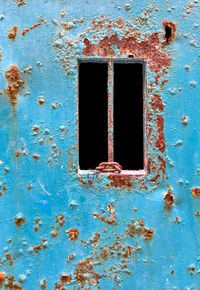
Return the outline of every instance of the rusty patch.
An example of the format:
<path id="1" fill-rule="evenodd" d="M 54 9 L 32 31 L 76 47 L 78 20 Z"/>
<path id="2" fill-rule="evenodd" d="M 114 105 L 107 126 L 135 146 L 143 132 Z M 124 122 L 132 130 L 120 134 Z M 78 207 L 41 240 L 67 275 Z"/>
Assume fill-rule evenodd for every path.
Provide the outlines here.
<path id="1" fill-rule="evenodd" d="M 57 215 L 56 218 L 56 223 L 60 225 L 59 226 L 63 227 L 64 223 L 65 223 L 65 219 L 63 214 L 62 214 L 58 217 Z"/>
<path id="2" fill-rule="evenodd" d="M 191 189 L 192 195 L 195 197 L 200 197 L 200 189 L 198 188 L 193 188 L 195 189 Z"/>
<path id="3" fill-rule="evenodd" d="M 99 214 L 93 214 L 93 217 L 96 219 L 100 219 L 101 221 L 106 223 L 106 224 L 115 226 L 119 224 L 117 223 L 116 220 L 117 217 L 115 215 L 111 215 L 111 217 L 105 217 Z"/>
<path id="4" fill-rule="evenodd" d="M 4 89 L 4 91 L 7 95 L 9 99 L 13 105 L 17 103 L 17 95 L 19 94 L 20 90 L 20 86 L 21 82 L 20 77 L 20 72 L 18 68 L 14 65 L 11 65 L 7 71 L 6 70 L 5 76 L 8 82 L 8 87 Z"/>
<path id="5" fill-rule="evenodd" d="M 164 120 L 163 116 L 159 115 L 157 117 L 157 126 L 158 134 L 156 144 L 156 146 L 163 154 L 165 150 L 166 145 L 165 147 L 165 139 L 163 131 L 164 129 Z"/>
<path id="6" fill-rule="evenodd" d="M 47 240 L 45 239 L 43 239 L 42 243 L 37 246 L 33 246 L 31 247 L 33 251 L 33 252 L 37 253 L 41 250 L 46 248 L 47 246 Z"/>
<path id="7" fill-rule="evenodd" d="M 72 280 L 72 279 L 71 275 L 67 275 L 66 273 L 66 275 L 62 274 L 61 276 L 60 274 L 60 279 L 61 283 L 66 284 L 70 284 Z"/>
<path id="8" fill-rule="evenodd" d="M 20 227 L 24 225 L 26 222 L 26 220 L 22 217 L 15 217 L 14 220 L 15 224 Z"/>
<path id="9" fill-rule="evenodd" d="M 174 204 L 174 198 L 173 194 L 169 185 L 167 185 L 168 189 L 167 193 L 166 194 L 163 198 L 163 199 L 165 203 L 165 205 L 167 208 L 171 208 Z"/>
<path id="10" fill-rule="evenodd" d="M 144 224 L 144 222 L 143 220 L 135 221 L 133 219 L 131 224 L 128 224 L 128 229 L 126 229 L 127 235 L 131 237 L 131 238 L 135 237 L 136 234 L 138 237 L 143 236 L 146 241 L 148 241 L 153 238 L 154 232 L 152 229 L 147 229 Z"/>
<path id="11" fill-rule="evenodd" d="M 131 176 L 127 176 L 116 174 L 110 174 L 108 177 L 108 179 L 112 182 L 108 185 L 112 187 L 122 188 L 126 188 L 130 190 L 132 188 L 133 184 L 131 180 Z"/>
<path id="12" fill-rule="evenodd" d="M 24 36 L 25 36 L 27 32 L 29 32 L 33 29 L 40 26 L 42 23 L 46 23 L 43 17 L 42 16 L 40 22 L 36 23 L 32 26 L 29 28 L 24 29 L 21 33 L 23 37 Z"/>
<path id="13" fill-rule="evenodd" d="M 79 283 L 84 287 L 88 284 L 90 286 L 95 285 L 92 283 L 98 284 L 99 282 L 99 278 L 100 280 L 103 276 L 95 272 L 92 258 L 88 258 L 80 262 L 79 262 L 76 268 L 75 275 L 76 282 Z"/>
<path id="14" fill-rule="evenodd" d="M 16 2 L 18 7 L 19 7 L 26 4 L 25 0 L 18 0 L 14 1 Z"/>
<path id="15" fill-rule="evenodd" d="M 159 40 L 158 33 L 154 32 L 153 34 L 149 36 L 148 40 L 144 41 L 138 42 L 137 35 L 129 37 L 124 37 L 121 39 L 118 38 L 116 34 L 109 37 L 107 36 L 103 39 L 98 41 L 100 42 L 96 45 L 93 44 L 86 38 L 83 40 L 85 47 L 83 50 L 83 55 L 89 57 L 87 56 L 92 56 L 96 55 L 104 57 L 115 56 L 113 48 L 115 46 L 118 48 L 120 55 L 132 55 L 134 59 L 143 59 L 149 61 L 149 69 L 153 72 L 157 72 L 161 71 L 165 67 L 171 66 L 171 61 L 164 52 L 160 51 L 159 47 Z"/>
<path id="16" fill-rule="evenodd" d="M 164 39 L 165 40 L 164 44 L 166 45 L 171 43 L 174 39 L 176 34 L 177 26 L 174 22 L 168 21 L 163 21 L 163 27 L 165 32 Z M 167 36 L 168 34 L 169 36 L 169 37 Z"/>
<path id="17" fill-rule="evenodd" d="M 159 95 L 155 94 L 154 95 L 151 101 L 151 105 L 154 111 L 159 110 L 157 111 L 163 112 L 164 108 L 164 106 L 162 102 L 162 100 Z"/>
<path id="18" fill-rule="evenodd" d="M 24 289 L 15 282 L 15 278 L 13 276 L 9 275 L 5 277 L 5 282 L 4 287 L 7 288 L 19 290 L 23 290 Z"/>
<path id="19" fill-rule="evenodd" d="M 18 32 L 18 27 L 17 26 L 13 26 L 9 31 L 8 29 L 8 35 L 7 35 L 9 40 L 13 41 L 16 40 Z"/>
<path id="20" fill-rule="evenodd" d="M 37 162 L 38 162 L 40 158 L 40 156 L 36 154 L 35 154 L 31 157 Z"/>
<path id="21" fill-rule="evenodd" d="M 11 257 L 11 255 L 12 254 L 8 253 L 4 256 L 6 256 L 6 260 L 8 261 L 10 266 L 13 266 L 13 262 L 14 263 Z"/>
<path id="22" fill-rule="evenodd" d="M 79 233 L 77 229 L 69 229 L 71 230 L 67 230 L 65 231 L 68 236 L 68 240 L 74 241 L 78 239 Z"/>
<path id="23" fill-rule="evenodd" d="M 2 284 L 4 282 L 5 278 L 5 272 L 1 272 L 0 275 L 0 284 Z"/>

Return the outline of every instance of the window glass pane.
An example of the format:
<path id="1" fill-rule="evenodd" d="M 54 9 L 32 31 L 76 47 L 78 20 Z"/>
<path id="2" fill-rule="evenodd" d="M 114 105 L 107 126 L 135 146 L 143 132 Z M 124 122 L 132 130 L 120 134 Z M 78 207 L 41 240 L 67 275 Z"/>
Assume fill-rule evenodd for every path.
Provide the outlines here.
<path id="1" fill-rule="evenodd" d="M 125 63 L 114 63 L 114 160 L 122 166 L 124 170 L 138 170 L 144 168 L 144 156 L 143 133 L 143 85 L 144 81 L 143 70 L 143 64 L 134 62 L 130 63 L 123 62 Z"/>
<path id="2" fill-rule="evenodd" d="M 108 67 L 108 63 L 84 62 L 79 63 L 79 167 L 86 170 L 90 169 L 94 169 L 98 166 L 100 162 L 107 161 L 108 155 L 108 144 L 107 114 L 108 98 L 107 89 Z"/>

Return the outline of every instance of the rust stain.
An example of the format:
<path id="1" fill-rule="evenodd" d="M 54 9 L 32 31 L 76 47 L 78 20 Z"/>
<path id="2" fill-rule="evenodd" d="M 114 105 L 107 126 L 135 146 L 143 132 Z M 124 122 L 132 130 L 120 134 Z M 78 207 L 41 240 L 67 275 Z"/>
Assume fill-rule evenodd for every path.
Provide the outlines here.
<path id="1" fill-rule="evenodd" d="M 36 154 L 35 153 L 32 157 L 37 163 L 40 158 L 40 156 Z"/>
<path id="2" fill-rule="evenodd" d="M 165 20 L 167 21 L 163 21 L 163 27 L 165 32 L 167 28 L 168 31 L 169 29 L 171 34 L 167 41 L 166 40 L 166 34 L 164 37 L 164 41 L 165 39 L 164 45 L 167 45 L 171 43 L 171 41 L 172 43 L 176 35 L 177 25 L 178 24 L 173 23 L 175 22 L 169 21 Z"/>
<path id="3" fill-rule="evenodd" d="M 19 7 L 26 4 L 25 0 L 18 0 L 14 1 L 16 2 L 18 7 Z"/>
<path id="4" fill-rule="evenodd" d="M 193 214 L 198 217 L 200 216 L 200 211 L 197 211 L 197 212 Z"/>
<path id="5" fill-rule="evenodd" d="M 134 220 L 133 219 L 131 224 L 128 224 L 128 229 L 124 230 L 128 233 L 126 234 L 132 238 L 135 237 L 136 234 L 138 237 L 143 236 L 146 241 L 148 241 L 153 238 L 154 232 L 152 229 L 147 229 L 144 224 L 144 221 L 142 220 L 136 221 Z"/>
<path id="6" fill-rule="evenodd" d="M 8 253 L 4 256 L 6 256 L 6 260 L 8 261 L 10 266 L 13 266 L 13 261 L 11 257 L 11 255 L 12 254 Z"/>
<path id="7" fill-rule="evenodd" d="M 19 290 L 23 290 L 23 288 L 16 283 L 15 280 L 14 276 L 9 275 L 5 277 L 5 282 L 4 287 L 6 288 Z"/>
<path id="8" fill-rule="evenodd" d="M 158 134 L 156 143 L 156 147 L 163 153 L 164 153 L 166 147 L 165 144 L 165 139 L 163 131 L 164 129 L 164 120 L 163 116 L 159 115 L 157 117 L 157 126 Z"/>
<path id="9" fill-rule="evenodd" d="M 20 84 L 22 83 L 20 79 L 20 72 L 17 66 L 13 65 L 12 66 L 11 65 L 7 71 L 6 70 L 5 76 L 8 82 L 8 87 L 4 89 L 4 91 L 7 95 L 9 99 L 13 105 L 14 106 L 17 102 L 17 97 L 20 91 Z"/>
<path id="10" fill-rule="evenodd" d="M 200 197 L 200 189 L 198 188 L 193 188 L 195 189 L 191 189 L 192 195 L 195 197 Z"/>
<path id="11" fill-rule="evenodd" d="M 17 26 L 13 26 L 9 31 L 8 29 L 8 35 L 7 35 L 9 40 L 13 41 L 16 40 L 18 32 L 18 27 Z"/>
<path id="12" fill-rule="evenodd" d="M 60 275 L 60 279 L 61 283 L 66 284 L 70 284 L 72 280 L 72 279 L 71 275 Z"/>
<path id="13" fill-rule="evenodd" d="M 94 263 L 93 259 L 92 258 L 88 258 L 80 262 L 79 262 L 76 268 L 75 275 L 76 282 L 81 284 L 83 288 L 84 287 L 85 287 L 87 283 L 90 287 L 92 286 L 94 281 L 95 281 L 95 285 L 99 283 L 99 278 L 100 280 L 103 276 L 95 272 L 93 263 Z"/>
<path id="14" fill-rule="evenodd" d="M 5 272 L 0 272 L 0 284 L 2 284 L 4 282 L 5 278 Z"/>
<path id="15" fill-rule="evenodd" d="M 164 110 L 164 106 L 162 100 L 159 95 L 155 94 L 154 95 L 151 101 L 151 105 L 154 111 L 159 110 L 157 111 L 163 112 Z"/>
<path id="16" fill-rule="evenodd" d="M 122 188 L 126 188 L 130 190 L 132 188 L 133 184 L 131 180 L 131 176 L 126 176 L 118 174 L 110 174 L 108 177 L 108 179 L 112 182 L 110 182 L 109 186 L 113 187 Z M 138 176 L 133 176 L 136 177 Z"/>
<path id="17" fill-rule="evenodd" d="M 65 219 L 63 214 L 59 215 L 61 216 L 56 216 L 56 223 L 60 225 L 59 226 L 63 227 L 64 223 L 65 223 Z"/>
<path id="18" fill-rule="evenodd" d="M 26 222 L 26 220 L 22 217 L 15 217 L 14 220 L 15 224 L 20 227 L 24 225 Z"/>
<path id="19" fill-rule="evenodd" d="M 32 26 L 29 28 L 24 29 L 21 33 L 23 37 L 24 36 L 25 36 L 27 32 L 29 32 L 33 29 L 40 26 L 42 23 L 46 23 L 43 17 L 42 16 L 40 22 L 36 23 Z"/>
<path id="20" fill-rule="evenodd" d="M 41 250 L 46 248 L 47 246 L 47 240 L 45 239 L 43 239 L 42 243 L 37 246 L 33 246 L 32 249 L 35 253 L 37 253 Z"/>
<path id="21" fill-rule="evenodd" d="M 168 208 L 171 208 L 174 204 L 174 197 L 172 193 L 171 189 L 169 185 L 166 186 L 168 186 L 168 190 L 166 194 L 163 198 L 164 202 L 165 202 L 165 206 Z"/>
<path id="22" fill-rule="evenodd" d="M 93 216 L 95 219 L 99 219 L 103 222 L 107 223 L 106 224 L 115 226 L 119 224 L 116 222 L 116 218 L 118 218 L 114 215 L 113 215 L 110 217 L 105 217 L 99 214 L 93 214 Z"/>
<path id="23" fill-rule="evenodd" d="M 138 35 L 133 36 L 129 37 L 124 37 L 121 39 L 118 38 L 116 34 L 109 37 L 107 36 L 103 39 L 98 41 L 100 42 L 97 45 L 93 44 L 86 38 L 83 40 L 85 47 L 83 50 L 83 55 L 88 56 L 92 56 L 96 55 L 104 57 L 115 56 L 113 48 L 115 46 L 118 48 L 120 55 L 132 55 L 136 59 L 143 59 L 149 61 L 149 68 L 151 71 L 156 73 L 162 70 L 162 69 L 171 65 L 171 59 L 168 58 L 165 53 L 160 50 L 159 45 L 160 41 L 159 40 L 158 33 L 154 32 L 153 34 L 149 36 L 148 40 L 138 42 Z"/>
<path id="24" fill-rule="evenodd" d="M 69 229 L 71 230 L 67 230 L 65 231 L 68 236 L 68 240 L 74 241 L 78 239 L 79 233 L 77 229 Z"/>

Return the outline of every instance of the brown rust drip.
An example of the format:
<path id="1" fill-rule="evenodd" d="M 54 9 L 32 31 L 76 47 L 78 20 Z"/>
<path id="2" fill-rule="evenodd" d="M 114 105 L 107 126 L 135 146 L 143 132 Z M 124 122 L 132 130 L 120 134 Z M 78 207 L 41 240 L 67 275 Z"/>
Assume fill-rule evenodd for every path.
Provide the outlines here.
<path id="1" fill-rule="evenodd" d="M 7 95 L 12 104 L 15 105 L 17 102 L 17 97 L 20 91 L 20 82 L 21 84 L 20 76 L 20 72 L 18 68 L 14 65 L 13 65 L 11 66 L 10 66 L 8 70 L 7 70 L 5 74 L 5 78 L 7 79 L 8 83 L 8 87 L 4 89 L 4 91 Z"/>

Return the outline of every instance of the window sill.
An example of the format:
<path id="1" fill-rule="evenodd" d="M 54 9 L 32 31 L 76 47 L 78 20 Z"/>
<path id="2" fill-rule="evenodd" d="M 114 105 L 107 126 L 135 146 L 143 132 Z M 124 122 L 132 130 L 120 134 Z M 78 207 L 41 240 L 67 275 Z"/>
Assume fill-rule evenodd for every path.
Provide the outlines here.
<path id="1" fill-rule="evenodd" d="M 120 176 L 133 177 L 137 177 L 139 176 L 144 177 L 148 175 L 147 171 L 145 170 L 123 170 L 119 173 L 107 172 L 103 172 L 96 170 L 78 170 L 78 174 L 83 176 L 90 175 L 115 175 Z"/>

